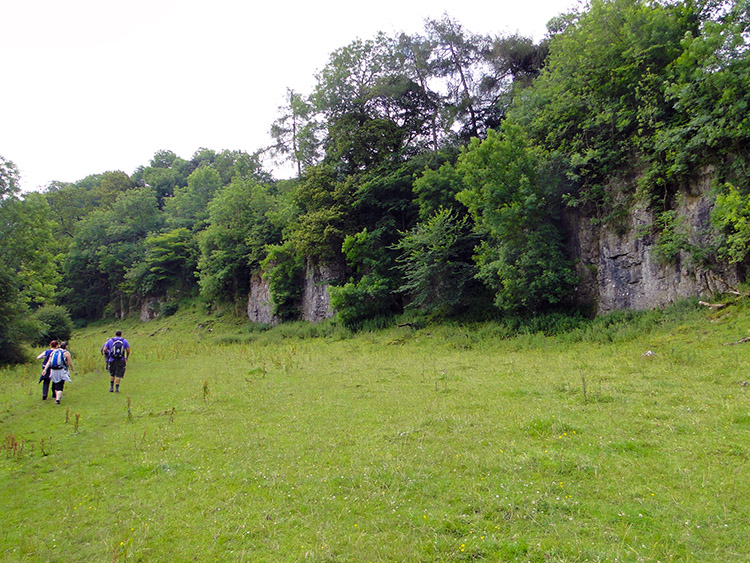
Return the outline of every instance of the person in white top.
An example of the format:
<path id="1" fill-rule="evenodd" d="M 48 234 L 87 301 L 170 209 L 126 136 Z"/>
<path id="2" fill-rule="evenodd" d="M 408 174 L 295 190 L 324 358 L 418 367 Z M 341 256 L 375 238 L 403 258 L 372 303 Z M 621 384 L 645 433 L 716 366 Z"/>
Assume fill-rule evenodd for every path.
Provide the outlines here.
<path id="1" fill-rule="evenodd" d="M 46 364 L 43 370 L 49 372 L 51 382 L 52 392 L 57 404 L 61 403 L 62 394 L 64 387 L 65 381 L 71 382 L 69 374 L 73 369 L 72 359 L 70 353 L 67 349 L 67 343 L 64 348 L 59 346 L 55 343 L 49 356 Z"/>

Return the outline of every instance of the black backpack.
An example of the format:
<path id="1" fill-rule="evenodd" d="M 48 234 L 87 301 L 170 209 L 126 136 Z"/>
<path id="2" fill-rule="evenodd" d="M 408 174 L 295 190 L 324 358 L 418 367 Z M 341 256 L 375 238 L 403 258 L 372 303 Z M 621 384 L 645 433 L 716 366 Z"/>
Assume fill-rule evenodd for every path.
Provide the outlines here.
<path id="1" fill-rule="evenodd" d="M 124 344 L 122 340 L 113 340 L 110 351 L 109 357 L 113 359 L 122 359 L 124 356 L 124 352 L 125 348 Z"/>

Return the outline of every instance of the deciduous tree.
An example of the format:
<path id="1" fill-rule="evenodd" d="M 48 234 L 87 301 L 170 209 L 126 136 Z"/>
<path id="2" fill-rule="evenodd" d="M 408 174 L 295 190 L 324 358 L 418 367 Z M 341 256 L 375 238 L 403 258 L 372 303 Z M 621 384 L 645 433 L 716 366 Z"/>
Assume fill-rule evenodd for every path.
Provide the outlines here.
<path id="1" fill-rule="evenodd" d="M 504 311 L 537 311 L 565 302 L 575 286 L 576 278 L 571 262 L 565 255 L 562 236 L 556 214 L 559 194 L 553 177 L 545 172 L 544 162 L 537 148 L 530 145 L 518 127 L 506 126 L 501 134 L 490 129 L 485 141 L 473 140 L 466 151 L 459 157 L 457 168 L 467 188 L 458 194 L 458 199 L 466 205 L 472 214 L 479 233 L 483 239 L 476 252 L 480 278 L 496 292 L 496 304 Z"/>

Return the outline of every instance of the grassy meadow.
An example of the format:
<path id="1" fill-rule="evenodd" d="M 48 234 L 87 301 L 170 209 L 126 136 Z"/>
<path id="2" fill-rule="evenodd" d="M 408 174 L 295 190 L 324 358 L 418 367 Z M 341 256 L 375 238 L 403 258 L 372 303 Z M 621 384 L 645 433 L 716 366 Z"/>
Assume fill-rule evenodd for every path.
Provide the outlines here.
<path id="1" fill-rule="evenodd" d="M 554 337 L 529 332 L 514 336 L 499 324 L 399 327 L 353 334 L 329 325 L 291 325 L 261 332 L 234 318 L 201 316 L 196 308 L 145 324 L 128 321 L 120 325 L 134 350 L 119 394 L 111 394 L 98 347 L 118 327 L 98 325 L 78 331 L 70 341 L 76 368 L 59 404 L 41 401 L 38 364 L 0 370 L 0 507 L 0 561 L 164 561 L 324 562 L 511 561 L 554 562 L 613 561 L 747 561 L 750 553 L 750 464 L 750 387 L 746 387 L 750 343 L 726 345 L 750 336 L 750 306 L 742 304 L 711 312 L 686 303 L 667 312 L 617 316 Z"/>

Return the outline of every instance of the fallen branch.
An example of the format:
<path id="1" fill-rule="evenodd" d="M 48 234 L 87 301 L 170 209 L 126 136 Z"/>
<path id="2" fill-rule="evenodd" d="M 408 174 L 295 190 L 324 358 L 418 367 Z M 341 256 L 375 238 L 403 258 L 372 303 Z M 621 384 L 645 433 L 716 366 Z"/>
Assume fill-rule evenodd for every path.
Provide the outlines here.
<path id="1" fill-rule="evenodd" d="M 699 301 L 699 305 L 705 306 L 710 308 L 713 309 L 718 309 L 722 308 L 726 306 L 726 304 L 720 303 L 713 304 L 703 301 Z"/>
<path id="2" fill-rule="evenodd" d="M 746 337 L 734 342 L 726 343 L 723 345 L 734 345 L 743 343 L 750 342 L 750 337 Z"/>

